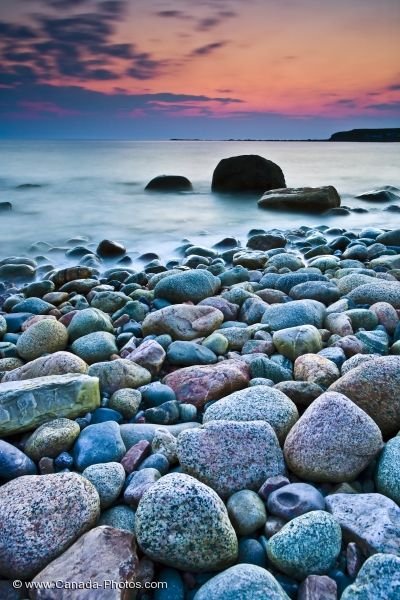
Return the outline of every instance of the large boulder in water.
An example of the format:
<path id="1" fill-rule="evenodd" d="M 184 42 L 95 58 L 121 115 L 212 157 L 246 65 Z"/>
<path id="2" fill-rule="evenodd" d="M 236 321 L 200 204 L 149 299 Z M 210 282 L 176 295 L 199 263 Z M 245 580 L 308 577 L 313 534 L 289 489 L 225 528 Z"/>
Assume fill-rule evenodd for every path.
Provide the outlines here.
<path id="1" fill-rule="evenodd" d="M 212 186 L 212 190 L 218 192 L 255 192 L 260 193 L 278 188 L 284 188 L 286 185 L 284 175 L 280 167 L 273 162 L 257 155 L 242 155 L 224 159 L 220 161 L 213 173 Z"/>
<path id="2" fill-rule="evenodd" d="M 273 209 L 288 209 L 300 211 L 323 212 L 333 208 L 340 208 L 341 201 L 340 197 L 336 189 L 332 186 L 321 186 L 323 187 L 285 188 L 266 192 L 257 204 L 262 208 Z"/>
<path id="3" fill-rule="evenodd" d="M 161 175 L 154 178 L 146 185 L 145 190 L 151 191 L 166 192 L 189 191 L 193 189 L 190 181 L 186 177 L 178 175 Z"/>

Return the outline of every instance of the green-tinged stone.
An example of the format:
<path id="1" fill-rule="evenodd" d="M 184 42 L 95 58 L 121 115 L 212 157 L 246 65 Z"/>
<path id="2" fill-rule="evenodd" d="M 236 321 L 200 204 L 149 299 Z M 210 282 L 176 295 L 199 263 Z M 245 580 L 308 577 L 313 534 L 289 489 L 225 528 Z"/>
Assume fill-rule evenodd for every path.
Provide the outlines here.
<path id="1" fill-rule="evenodd" d="M 64 418 L 60 418 L 45 423 L 33 432 L 27 441 L 24 449 L 26 454 L 35 461 L 39 461 L 43 457 L 55 458 L 62 452 L 70 449 L 80 433 L 80 427 L 75 421 Z"/>
<path id="2" fill-rule="evenodd" d="M 325 574 L 332 568 L 341 549 L 342 534 L 339 523 L 330 515 L 323 511 L 313 511 L 293 519 L 288 523 L 277 533 L 270 538 L 267 549 L 268 556 L 272 564 L 280 570 L 291 577 L 301 580 L 311 574 Z"/>
<path id="3" fill-rule="evenodd" d="M 0 436 L 6 436 L 34 429 L 43 423 L 58 417 L 65 417 L 73 419 L 97 408 L 100 404 L 99 382 L 97 378 L 84 375 L 68 374 L 57 376 L 50 376 L 0 384 Z"/>

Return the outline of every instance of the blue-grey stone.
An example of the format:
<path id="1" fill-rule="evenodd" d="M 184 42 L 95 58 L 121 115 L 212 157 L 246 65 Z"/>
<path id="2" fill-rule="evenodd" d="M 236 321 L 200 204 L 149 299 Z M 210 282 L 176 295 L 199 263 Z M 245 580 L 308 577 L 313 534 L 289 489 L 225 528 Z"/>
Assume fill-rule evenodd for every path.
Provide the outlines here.
<path id="1" fill-rule="evenodd" d="M 292 483 L 273 491 L 268 497 L 267 504 L 268 512 L 274 515 L 289 521 L 294 518 L 311 511 L 325 509 L 325 501 L 323 496 L 314 486 L 304 483 Z"/>
<path id="2" fill-rule="evenodd" d="M 15 446 L 3 440 L 0 440 L 0 479 L 9 480 L 26 475 L 34 475 L 38 472 L 35 463 L 25 454 Z"/>
<path id="3" fill-rule="evenodd" d="M 202 365 L 213 364 L 217 362 L 217 358 L 216 354 L 205 346 L 193 342 L 181 341 L 174 341 L 169 346 L 167 350 L 167 359 L 170 364 L 175 365 L 183 366 Z"/>
<path id="4" fill-rule="evenodd" d="M 75 443 L 73 450 L 74 461 L 77 468 L 82 471 L 92 464 L 106 463 L 111 462 L 119 462 L 126 452 L 126 448 L 121 437 L 119 425 L 113 421 L 106 421 L 108 422 L 90 425 L 83 430 Z"/>
<path id="5" fill-rule="evenodd" d="M 379 457 L 375 474 L 375 480 L 377 491 L 395 501 L 400 505 L 400 434 L 387 442 Z"/>

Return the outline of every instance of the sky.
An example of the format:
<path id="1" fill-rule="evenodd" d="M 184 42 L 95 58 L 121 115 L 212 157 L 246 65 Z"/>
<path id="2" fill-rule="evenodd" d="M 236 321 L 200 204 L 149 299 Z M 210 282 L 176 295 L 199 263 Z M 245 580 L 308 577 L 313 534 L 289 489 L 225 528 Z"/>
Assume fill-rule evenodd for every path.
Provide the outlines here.
<path id="1" fill-rule="evenodd" d="M 0 0 L 0 138 L 156 139 L 183 138 L 227 139 L 232 138 L 278 139 L 327 138 L 335 131 L 360 127 L 397 127 L 400 120 L 400 0 L 205 0 L 124 0 Z"/>

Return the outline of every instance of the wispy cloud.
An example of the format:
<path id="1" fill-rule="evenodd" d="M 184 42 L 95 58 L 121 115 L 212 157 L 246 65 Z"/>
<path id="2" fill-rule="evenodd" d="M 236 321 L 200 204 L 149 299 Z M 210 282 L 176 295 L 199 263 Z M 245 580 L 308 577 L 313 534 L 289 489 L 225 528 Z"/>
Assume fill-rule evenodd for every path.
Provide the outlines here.
<path id="1" fill-rule="evenodd" d="M 212 53 L 226 46 L 228 42 L 224 41 L 217 41 L 219 42 L 214 42 L 198 47 L 191 51 L 189 55 L 191 57 L 198 57 L 207 56 Z"/>

